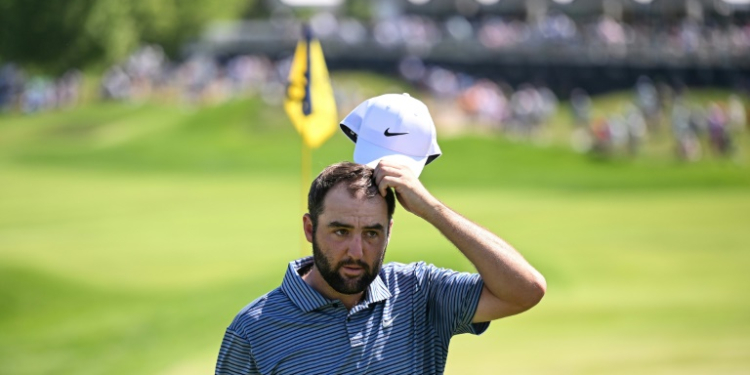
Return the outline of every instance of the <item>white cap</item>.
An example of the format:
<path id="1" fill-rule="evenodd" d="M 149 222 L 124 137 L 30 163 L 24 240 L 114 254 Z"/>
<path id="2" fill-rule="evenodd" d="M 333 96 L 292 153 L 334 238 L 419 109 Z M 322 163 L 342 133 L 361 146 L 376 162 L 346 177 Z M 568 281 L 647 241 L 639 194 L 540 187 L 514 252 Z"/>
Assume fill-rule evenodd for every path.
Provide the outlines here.
<path id="1" fill-rule="evenodd" d="M 358 106 L 340 122 L 341 130 L 355 143 L 354 161 L 374 168 L 382 158 L 393 159 L 407 165 L 418 177 L 425 166 L 441 155 L 441 151 L 437 143 L 435 126 L 427 108 L 422 102 L 406 94 L 385 94 L 365 101 Z"/>

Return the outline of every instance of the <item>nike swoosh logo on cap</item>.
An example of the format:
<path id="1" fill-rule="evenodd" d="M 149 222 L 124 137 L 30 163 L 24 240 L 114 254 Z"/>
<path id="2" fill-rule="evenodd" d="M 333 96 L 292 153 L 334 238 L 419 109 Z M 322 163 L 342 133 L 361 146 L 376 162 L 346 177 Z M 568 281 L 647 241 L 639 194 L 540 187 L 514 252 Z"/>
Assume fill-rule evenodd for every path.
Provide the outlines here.
<path id="1" fill-rule="evenodd" d="M 403 135 L 409 134 L 408 132 L 398 133 L 393 133 L 389 132 L 389 129 L 391 128 L 387 128 L 384 133 L 385 136 L 388 137 Z"/>

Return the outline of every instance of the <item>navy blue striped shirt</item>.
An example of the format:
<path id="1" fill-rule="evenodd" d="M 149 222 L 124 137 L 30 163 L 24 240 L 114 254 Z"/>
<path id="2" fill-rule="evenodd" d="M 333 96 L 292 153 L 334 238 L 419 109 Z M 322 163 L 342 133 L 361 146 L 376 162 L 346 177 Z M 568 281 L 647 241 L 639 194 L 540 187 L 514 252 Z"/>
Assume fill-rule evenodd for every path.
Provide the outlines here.
<path id="1" fill-rule="evenodd" d="M 305 270 L 313 264 L 310 256 L 290 263 L 281 286 L 251 303 L 240 311 L 225 333 L 217 363 L 216 374 L 438 374 L 444 371 L 450 339 L 453 335 L 464 333 L 480 334 L 488 328 L 490 322 L 471 324 L 484 284 L 478 274 L 461 273 L 428 265 L 423 262 L 408 264 L 390 263 L 383 266 L 378 276 L 368 287 L 361 302 L 349 310 L 339 301 L 327 299 L 306 283 L 300 275 L 300 269 Z"/>

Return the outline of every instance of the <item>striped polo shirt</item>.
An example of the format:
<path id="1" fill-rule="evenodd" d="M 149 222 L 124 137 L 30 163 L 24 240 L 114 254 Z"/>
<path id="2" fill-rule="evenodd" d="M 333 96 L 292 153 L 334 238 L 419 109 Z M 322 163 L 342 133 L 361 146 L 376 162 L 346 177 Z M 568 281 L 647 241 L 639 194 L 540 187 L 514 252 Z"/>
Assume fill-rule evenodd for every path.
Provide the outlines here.
<path id="1" fill-rule="evenodd" d="M 349 310 L 339 301 L 327 299 L 306 283 L 299 274 L 313 266 L 313 257 L 307 257 L 290 263 L 281 286 L 254 301 L 240 311 L 226 331 L 218 358 L 215 374 L 441 374 L 444 370 L 451 336 L 462 333 L 482 334 L 490 322 L 471 324 L 484 284 L 478 274 L 462 273 L 440 268 L 420 262 L 411 264 L 391 263 L 384 265 L 379 274 L 367 289 L 361 302 Z"/>

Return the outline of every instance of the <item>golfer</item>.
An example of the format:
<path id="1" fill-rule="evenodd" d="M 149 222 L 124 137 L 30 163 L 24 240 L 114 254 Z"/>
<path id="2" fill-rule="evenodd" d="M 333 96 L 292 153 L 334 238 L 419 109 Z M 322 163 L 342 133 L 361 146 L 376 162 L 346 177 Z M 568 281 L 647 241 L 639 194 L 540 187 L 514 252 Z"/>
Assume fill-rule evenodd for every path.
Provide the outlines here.
<path id="1" fill-rule="evenodd" d="M 402 126 L 419 115 L 410 99 L 391 98 L 382 103 L 371 103 L 356 116 L 363 121 L 342 122 L 342 127 L 354 124 L 349 130 L 359 135 L 356 148 L 361 147 L 359 161 L 364 153 L 377 160 L 362 164 L 343 162 L 326 167 L 313 181 L 308 196 L 308 212 L 303 217 L 303 229 L 314 255 L 290 263 L 280 286 L 243 308 L 226 330 L 217 362 L 216 374 L 440 374 L 444 371 L 450 339 L 460 333 L 482 334 L 488 327 L 490 321 L 522 312 L 536 305 L 545 293 L 546 281 L 514 248 L 497 236 L 460 215 L 434 197 L 417 178 L 423 164 L 416 169 L 400 155 L 389 157 L 395 147 L 383 148 L 384 143 L 362 142 L 368 126 L 385 127 L 383 138 L 421 134 L 412 126 Z M 434 226 L 470 260 L 479 274 L 462 273 L 421 262 L 408 264 L 394 263 L 382 264 L 394 228 L 392 219 L 397 199 L 403 208 Z M 417 155 L 406 155 L 412 160 L 425 162 L 429 152 L 439 148 L 427 147 Z M 383 111 L 398 115 L 384 122 Z M 373 116 L 379 121 L 370 124 L 368 119 Z"/>

